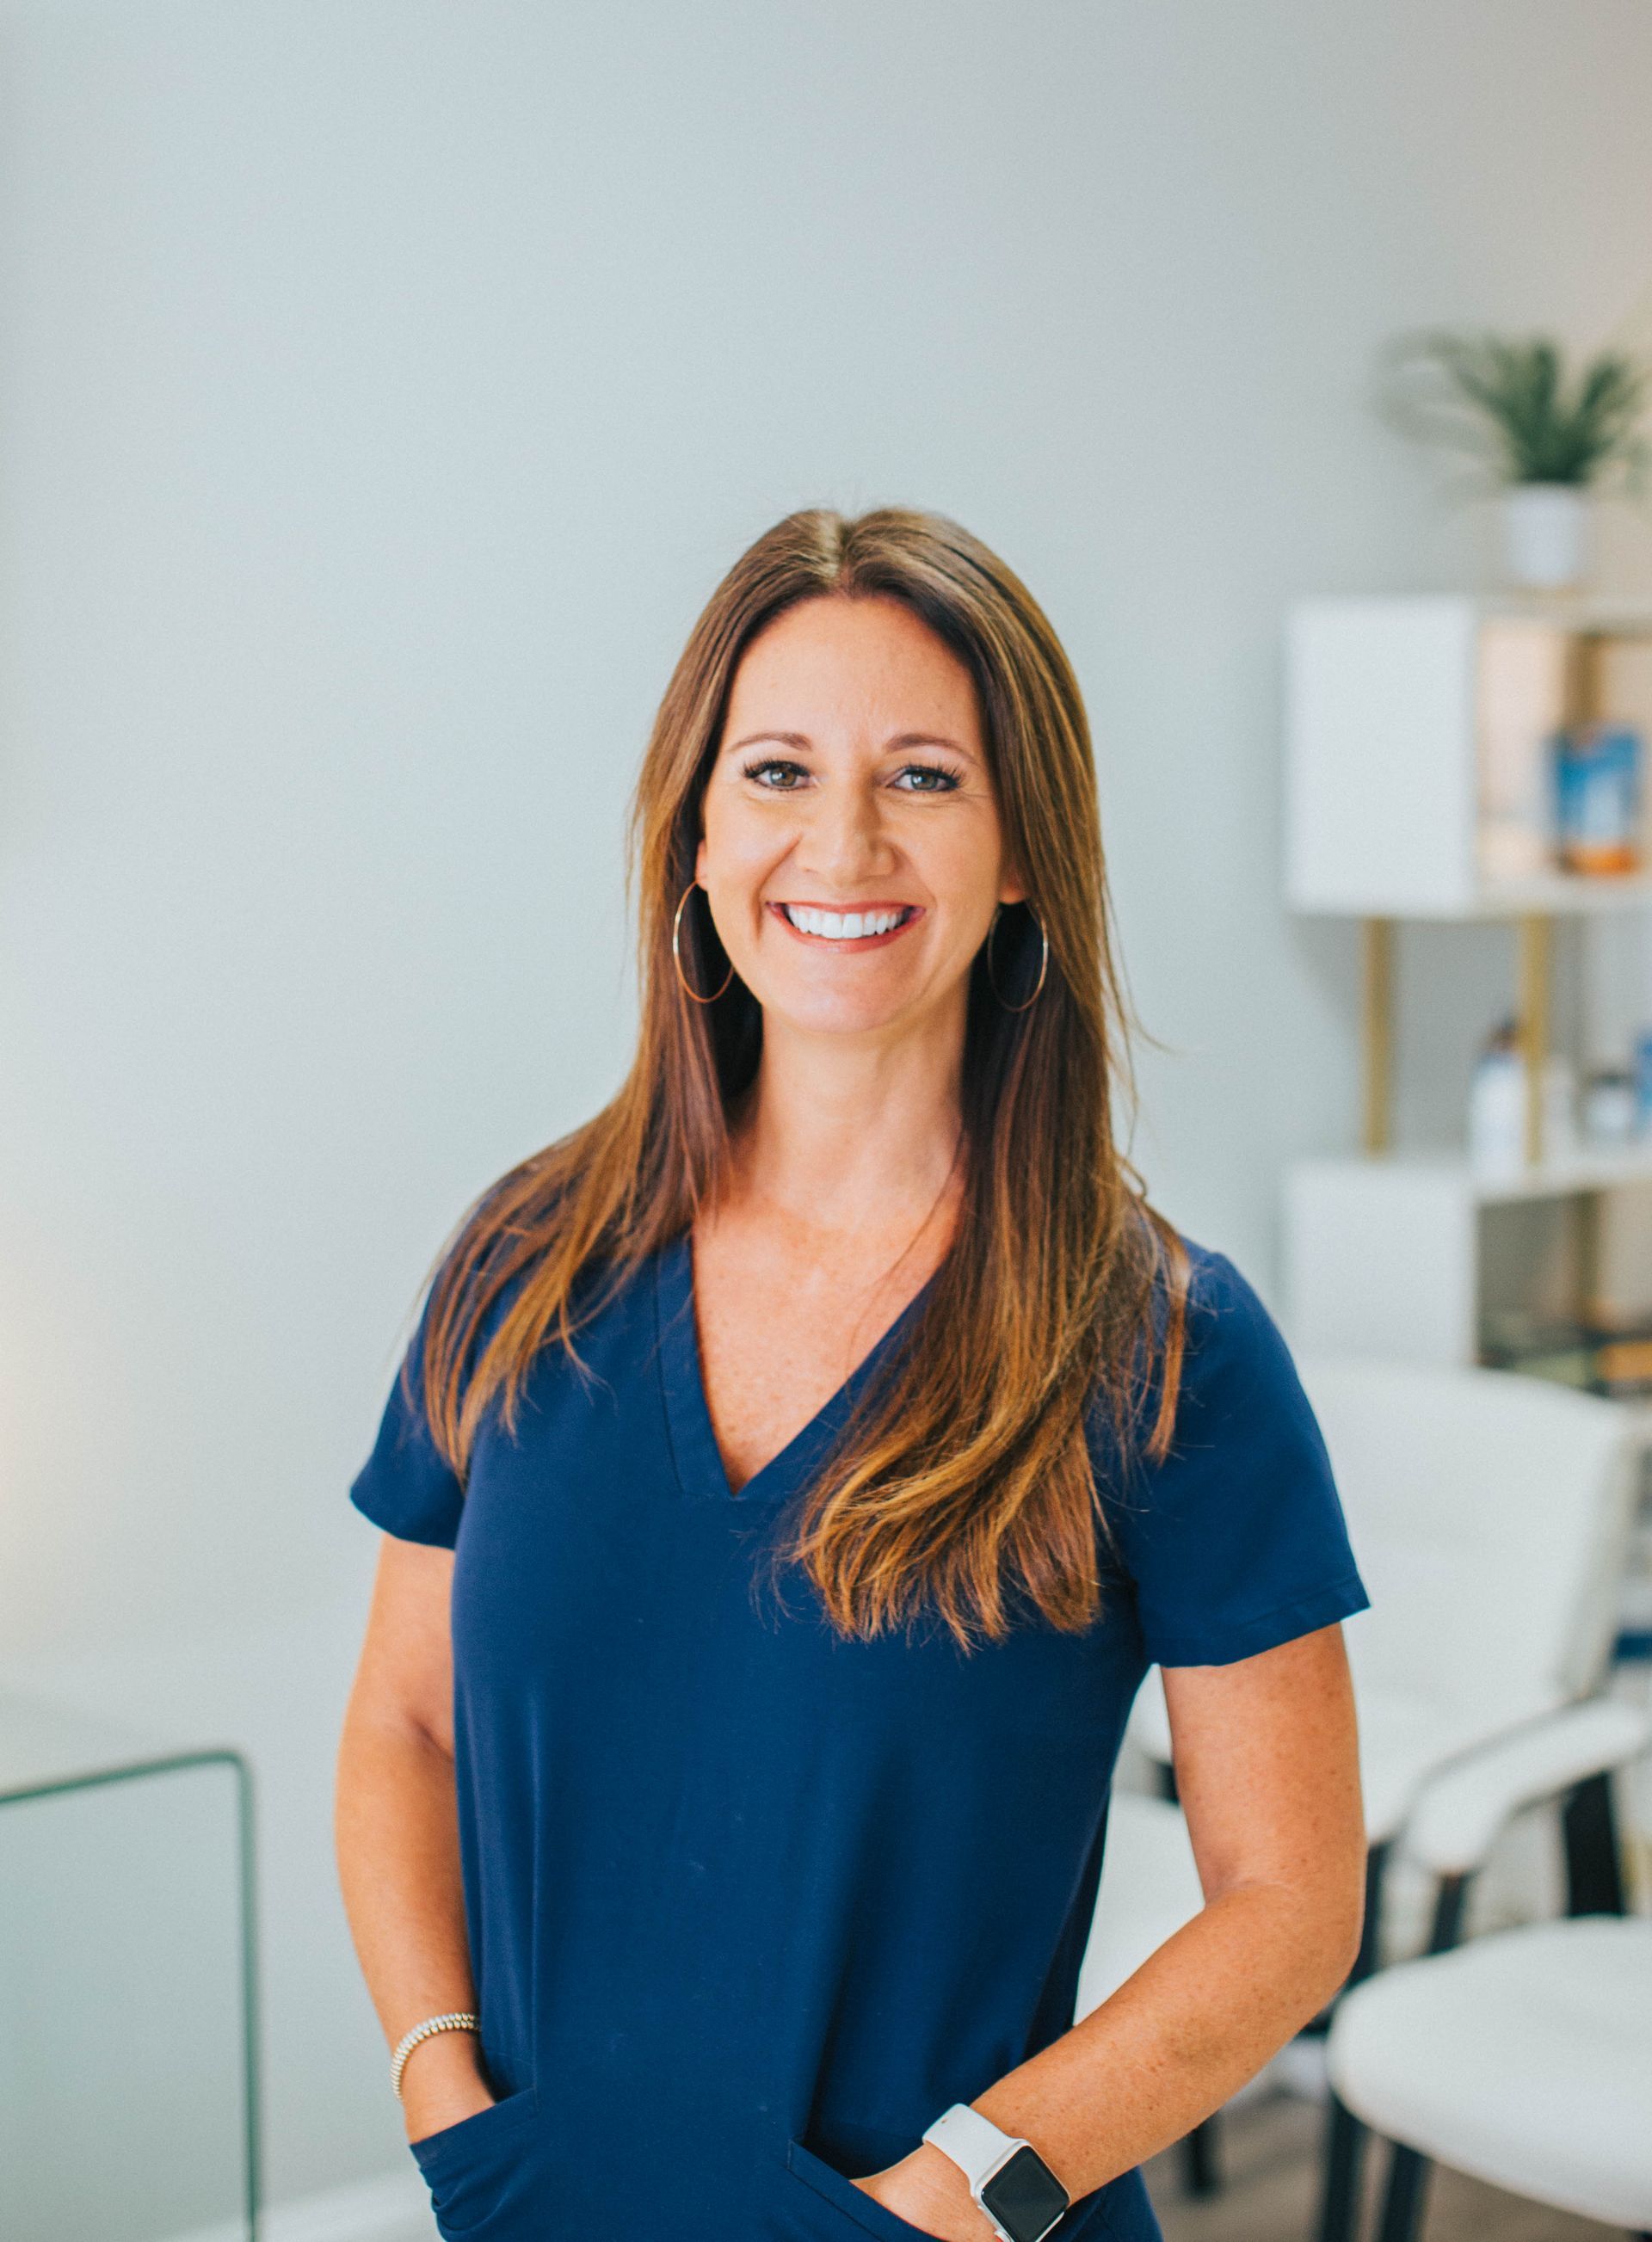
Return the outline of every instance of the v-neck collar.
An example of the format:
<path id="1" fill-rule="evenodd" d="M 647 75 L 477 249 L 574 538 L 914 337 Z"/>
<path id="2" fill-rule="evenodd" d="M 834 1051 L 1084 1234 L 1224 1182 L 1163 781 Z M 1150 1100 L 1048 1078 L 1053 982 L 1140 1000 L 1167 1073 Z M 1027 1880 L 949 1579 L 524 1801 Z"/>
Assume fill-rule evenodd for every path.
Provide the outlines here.
<path id="1" fill-rule="evenodd" d="M 685 1230 L 660 1251 L 655 1260 L 655 1292 L 658 1343 L 656 1350 L 667 1420 L 679 1480 L 686 1494 L 701 1499 L 740 1504 L 781 1500 L 801 1485 L 837 1435 L 863 1383 L 915 1316 L 936 1282 L 933 1272 L 823 1406 L 737 1493 L 732 1489 L 714 1431 L 706 1391 L 696 1320 L 691 1230 Z"/>

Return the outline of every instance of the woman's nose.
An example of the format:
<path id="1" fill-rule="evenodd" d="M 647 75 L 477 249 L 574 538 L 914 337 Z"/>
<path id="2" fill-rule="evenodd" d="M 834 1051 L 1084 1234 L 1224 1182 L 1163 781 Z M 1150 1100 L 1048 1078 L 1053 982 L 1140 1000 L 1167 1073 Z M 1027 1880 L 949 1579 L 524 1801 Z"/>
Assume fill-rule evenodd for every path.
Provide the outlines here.
<path id="1" fill-rule="evenodd" d="M 843 876 L 848 870 L 877 867 L 891 855 L 880 789 L 874 784 L 842 783 L 823 787 L 812 802 L 802 856 L 809 867 Z"/>

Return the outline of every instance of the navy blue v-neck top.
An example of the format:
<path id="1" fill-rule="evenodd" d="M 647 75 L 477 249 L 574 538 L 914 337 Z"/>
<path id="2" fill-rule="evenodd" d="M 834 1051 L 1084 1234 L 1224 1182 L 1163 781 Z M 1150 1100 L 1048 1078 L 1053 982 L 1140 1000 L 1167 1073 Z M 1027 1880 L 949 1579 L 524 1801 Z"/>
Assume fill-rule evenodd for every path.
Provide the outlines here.
<path id="1" fill-rule="evenodd" d="M 351 1499 L 372 1521 L 405 1540 L 451 1547 L 456 1787 L 467 1937 L 494 2105 L 412 2144 L 443 2234 L 457 2242 L 923 2242 L 918 2230 L 851 2184 L 909 2153 L 944 2107 L 973 2098 L 1068 2029 L 1098 1890 L 1111 1776 L 1128 1710 L 1149 1664 L 1226 1664 L 1366 1608 L 1325 1446 L 1282 1336 L 1255 1292 L 1226 1257 L 1186 1241 L 1195 1265 L 1177 1442 L 1166 1461 L 1123 1474 L 1100 1409 L 1092 1413 L 1092 1462 L 1110 1500 L 1102 1615 L 1081 1635 L 1059 1634 L 1027 1605 L 1007 1638 L 964 1653 L 942 1627 L 862 1642 L 836 1637 L 801 1569 L 781 1574 L 781 1599 L 758 1585 L 755 1553 L 828 1449 L 860 1386 L 921 1315 L 933 1278 L 813 1420 L 735 1495 L 720 1458 L 701 1372 L 688 1232 L 630 1274 L 576 1342 L 599 1379 L 586 1383 L 557 1347 L 541 1352 L 513 1437 L 489 1414 L 461 1489 L 398 1378 Z M 1074 2201 L 1051 2242 L 1154 2242 L 1160 2232 L 1136 2170 Z"/>

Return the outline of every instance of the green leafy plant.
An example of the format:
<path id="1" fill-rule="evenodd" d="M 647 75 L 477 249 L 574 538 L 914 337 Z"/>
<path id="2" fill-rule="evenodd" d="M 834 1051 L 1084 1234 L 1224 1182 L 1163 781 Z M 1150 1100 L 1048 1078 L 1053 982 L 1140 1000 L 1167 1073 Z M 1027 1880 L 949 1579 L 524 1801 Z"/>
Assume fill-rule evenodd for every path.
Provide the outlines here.
<path id="1" fill-rule="evenodd" d="M 1379 403 L 1393 426 L 1419 440 L 1470 455 L 1481 471 L 1476 480 L 1500 488 L 1530 483 L 1598 486 L 1611 470 L 1620 471 L 1624 488 L 1638 495 L 1643 488 L 1649 450 L 1635 430 L 1652 384 L 1649 370 L 1624 354 L 1604 352 L 1582 367 L 1568 387 L 1560 346 L 1547 336 L 1524 339 L 1430 330 L 1401 337 L 1388 347 Z"/>

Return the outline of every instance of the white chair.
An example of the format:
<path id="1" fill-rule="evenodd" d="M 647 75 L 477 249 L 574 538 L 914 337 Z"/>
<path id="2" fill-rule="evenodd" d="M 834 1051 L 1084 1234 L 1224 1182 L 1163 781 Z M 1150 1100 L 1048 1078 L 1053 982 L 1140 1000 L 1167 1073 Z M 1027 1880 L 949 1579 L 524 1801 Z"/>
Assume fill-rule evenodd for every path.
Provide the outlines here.
<path id="1" fill-rule="evenodd" d="M 1505 1739 L 1553 1728 L 1574 1793 L 1566 1823 L 1572 1910 L 1622 1908 L 1606 1774 L 1623 1741 L 1618 1707 L 1577 1727 L 1578 1711 L 1602 1685 L 1613 1640 L 1617 1592 L 1633 1518 L 1642 1435 L 1630 1412 L 1608 1400 L 1503 1372 L 1328 1358 L 1301 1351 L 1296 1364 L 1326 1440 L 1372 1609 L 1349 1624 L 1347 1640 L 1360 1715 L 1361 1773 L 1370 1849 L 1366 1940 L 1350 1985 L 1393 1957 L 1383 1902 L 1385 1870 L 1406 1823 L 1433 1790 L 1448 1801 L 1476 1757 Z M 1158 1877 L 1155 1863 L 1179 1859 L 1175 1837 L 1152 1822 L 1177 1809 L 1154 1800 L 1134 1800 L 1110 1836 L 1108 1869 L 1097 1926 L 1102 1953 L 1125 1954 L 1164 1923 L 1172 1897 L 1187 1921 L 1203 1901 L 1180 1877 Z M 1348 2242 L 1358 2189 L 1362 2131 L 1333 2095 L 1327 2134 L 1320 2242 Z M 1174 1789 L 1168 1718 L 1156 1668 L 1138 1695 L 1130 1729 Z M 1430 1943 L 1450 1944 L 1459 1927 L 1464 1883 L 1442 1884 Z M 1208 2138 L 1191 2158 L 1195 2185 L 1209 2172 Z"/>
<path id="2" fill-rule="evenodd" d="M 1415 2242 L 1430 2163 L 1440 2162 L 1545 2205 L 1629 2228 L 1652 2242 L 1652 1921 L 1588 1914 L 1482 1935 L 1464 1945 L 1394 1964 L 1348 1990 L 1336 2005 L 1326 2044 L 1330 2082 L 1342 2106 L 1392 2144 L 1380 2242 Z M 1406 1837 L 1446 1889 L 1474 1875 L 1510 1813 L 1561 1790 L 1586 1752 L 1566 1753 L 1551 1724 L 1487 1757 L 1474 1778 L 1421 1808 Z M 1598 1731 L 1595 1757 L 1609 1749 L 1621 1766 L 1652 1742 L 1652 1713 L 1611 1700 L 1589 1709 Z"/>

